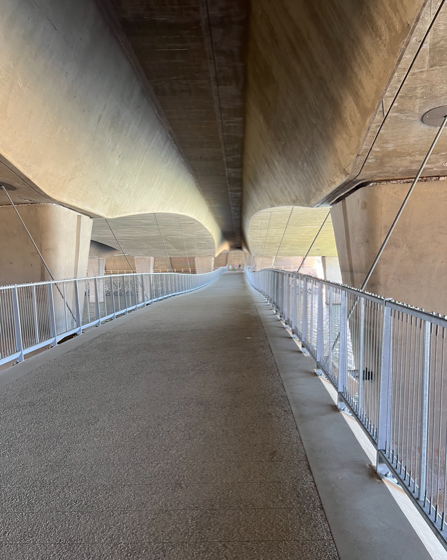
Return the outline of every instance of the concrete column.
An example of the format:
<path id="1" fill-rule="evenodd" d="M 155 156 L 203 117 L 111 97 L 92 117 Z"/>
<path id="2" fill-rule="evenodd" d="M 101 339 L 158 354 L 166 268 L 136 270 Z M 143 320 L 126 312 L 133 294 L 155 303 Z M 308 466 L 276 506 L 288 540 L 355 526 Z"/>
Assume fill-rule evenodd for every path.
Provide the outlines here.
<path id="1" fill-rule="evenodd" d="M 339 261 L 338 257 L 322 257 L 322 265 L 323 267 L 324 279 L 330 281 L 338 283 L 342 283 L 342 278 Z"/>
<path id="2" fill-rule="evenodd" d="M 91 219 L 76 212 L 55 204 L 32 204 L 16 206 L 19 212 L 55 279 L 59 280 L 86 276 L 87 272 L 92 223 Z M 15 212 L 11 206 L 2 206 L 0 210 L 0 239 L 2 240 L 0 252 L 0 284 L 4 285 L 44 281 L 51 280 L 40 258 Z"/>
<path id="3" fill-rule="evenodd" d="M 446 227 L 447 203 L 446 183 L 442 181 L 420 183 L 416 187 L 366 288 L 370 292 L 442 314 L 447 314 L 447 231 Z M 360 287 L 410 186 L 406 183 L 376 185 L 360 189 L 332 209 L 332 217 L 343 282 L 354 287 Z"/>
<path id="4" fill-rule="evenodd" d="M 89 257 L 88 262 L 88 276 L 91 277 L 104 276 L 105 272 L 105 267 L 106 259 L 98 257 Z M 98 296 L 98 300 L 100 304 L 104 301 L 104 279 L 97 280 Z M 89 281 L 89 302 L 96 302 L 96 295 L 94 285 L 94 281 Z"/>
<path id="5" fill-rule="evenodd" d="M 212 272 L 214 269 L 214 257 L 195 257 L 196 274 L 200 274 Z"/>
<path id="6" fill-rule="evenodd" d="M 138 257 L 134 257 L 135 267 L 135 272 L 138 273 L 153 273 L 154 267 L 154 261 L 155 261 L 154 257 L 140 256 Z"/>

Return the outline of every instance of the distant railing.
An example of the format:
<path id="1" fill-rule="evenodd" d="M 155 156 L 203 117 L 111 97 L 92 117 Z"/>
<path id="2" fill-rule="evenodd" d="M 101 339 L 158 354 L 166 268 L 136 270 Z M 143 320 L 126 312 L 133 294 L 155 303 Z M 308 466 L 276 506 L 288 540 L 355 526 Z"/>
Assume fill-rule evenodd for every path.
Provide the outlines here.
<path id="1" fill-rule="evenodd" d="M 186 268 L 178 268 L 168 269 L 154 268 L 153 273 L 174 273 L 195 274 L 196 270 L 194 267 L 190 268 L 184 267 Z M 114 275 L 130 274 L 129 270 L 106 270 L 104 275 L 111 275 L 116 274 Z"/>
<path id="2" fill-rule="evenodd" d="M 382 475 L 391 474 L 407 492 L 423 513 L 442 542 L 446 545 L 447 479 L 447 379 L 446 375 L 447 347 L 447 318 L 433 314 L 345 286 L 294 273 L 269 269 L 256 272 L 246 270 L 249 281 L 267 300 L 317 362 L 317 372 L 328 378 L 338 391 L 339 408 L 349 410 L 362 426 L 377 450 L 376 470 Z"/>
<path id="3" fill-rule="evenodd" d="M 225 267 L 210 273 L 197 275 L 164 273 L 160 274 L 132 274 L 112 275 L 0 287 L 0 365 L 23 361 L 25 356 L 42 348 L 54 346 L 63 338 L 76 334 L 81 334 L 83 330 L 110 320 L 156 301 L 172 296 L 196 290 L 213 282 L 225 272 Z"/>

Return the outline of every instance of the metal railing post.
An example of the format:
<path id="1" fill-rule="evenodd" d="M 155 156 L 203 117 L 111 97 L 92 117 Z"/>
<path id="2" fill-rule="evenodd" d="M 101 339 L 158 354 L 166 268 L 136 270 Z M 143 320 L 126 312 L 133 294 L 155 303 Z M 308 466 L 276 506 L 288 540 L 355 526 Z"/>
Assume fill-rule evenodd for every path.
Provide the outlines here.
<path id="1" fill-rule="evenodd" d="M 359 377 L 358 400 L 358 405 L 357 403 L 359 417 L 361 418 L 363 406 L 363 370 L 364 348 L 364 335 L 365 327 L 364 323 L 365 311 L 365 301 L 363 297 L 361 297 L 358 305 L 359 309 L 359 320 L 360 324 L 359 327 L 360 331 L 359 342 Z"/>
<path id="2" fill-rule="evenodd" d="M 293 282 L 292 287 L 292 322 L 291 326 L 294 337 L 297 335 L 297 277 L 296 273 L 292 273 L 291 277 Z"/>
<path id="3" fill-rule="evenodd" d="M 383 326 L 382 337 L 381 360 L 379 400 L 377 434 L 377 450 L 376 469 L 379 475 L 386 475 L 389 471 L 388 467 L 383 461 L 381 457 L 381 452 L 385 454 L 387 445 L 387 438 L 390 420 L 389 401 L 389 393 L 392 389 L 391 378 L 391 346 L 392 342 L 391 333 L 391 309 L 387 307 L 385 302 L 383 312 Z"/>
<path id="4" fill-rule="evenodd" d="M 429 387 L 430 365 L 430 330 L 431 326 L 429 321 L 425 321 L 423 327 L 423 371 L 422 394 L 421 429 L 421 450 L 420 475 L 419 500 L 424 508 L 426 501 L 426 489 L 427 467 L 428 435 L 429 421 L 428 422 L 429 410 Z"/>
<path id="5" fill-rule="evenodd" d="M 57 329 L 55 317 L 54 302 L 52 286 L 52 283 L 49 283 L 48 286 L 49 308 L 50 330 L 51 337 L 53 338 L 51 345 L 54 347 L 57 343 Z"/>
<path id="6" fill-rule="evenodd" d="M 95 309 L 97 324 L 97 326 L 100 326 L 101 322 L 101 318 L 100 314 L 98 286 L 97 281 L 97 277 L 95 277 L 94 280 L 95 300 Z"/>
<path id="7" fill-rule="evenodd" d="M 148 278 L 149 279 L 148 283 L 149 291 L 149 302 L 152 302 L 154 298 L 153 297 L 153 274 L 150 274 Z"/>
<path id="8" fill-rule="evenodd" d="M 36 288 L 34 284 L 33 287 L 32 292 L 33 306 L 34 324 L 35 336 L 36 344 L 38 344 L 40 340 L 39 341 L 39 336 L 38 315 L 37 311 L 36 292 Z"/>
<path id="9" fill-rule="evenodd" d="M 17 358 L 17 362 L 21 362 L 24 360 L 23 347 L 21 328 L 20 314 L 18 297 L 18 293 L 17 286 L 14 286 L 12 292 L 14 320 L 15 332 L 16 352 L 19 352 L 19 356 Z"/>
<path id="10" fill-rule="evenodd" d="M 306 345 L 307 341 L 308 325 L 308 297 L 307 282 L 307 278 L 303 278 L 303 288 L 302 311 L 302 334 L 301 338 L 304 345 Z"/>
<path id="11" fill-rule="evenodd" d="M 339 358 L 338 379 L 337 383 L 338 399 L 338 408 L 343 411 L 346 407 L 342 396 L 347 385 L 347 294 L 345 291 L 341 291 L 340 322 Z"/>
<path id="12" fill-rule="evenodd" d="M 331 286 L 329 286 L 329 338 L 329 348 L 328 363 L 327 372 L 332 379 L 333 375 L 332 364 L 333 342 L 332 336 L 333 332 L 333 296 L 334 288 Z"/>
<path id="13" fill-rule="evenodd" d="M 323 361 L 324 357 L 324 315 L 323 288 L 323 284 L 321 281 L 318 286 L 317 314 L 317 343 L 316 354 L 317 367 L 320 367 L 320 365 Z"/>
<path id="14" fill-rule="evenodd" d="M 136 277 L 137 276 L 133 275 L 133 280 L 134 298 L 134 306 L 136 310 L 138 306 L 137 292 L 136 283 Z"/>
<path id="15" fill-rule="evenodd" d="M 114 296 L 113 276 L 111 276 L 110 279 L 110 287 L 111 305 L 111 309 L 113 317 L 114 320 L 116 317 L 115 303 Z"/>
<path id="16" fill-rule="evenodd" d="M 125 277 L 126 276 L 122 275 L 123 294 L 124 300 L 124 309 L 126 315 L 128 312 L 128 306 L 126 288 Z"/>
<path id="17" fill-rule="evenodd" d="M 75 301 L 76 319 L 78 330 L 78 334 L 82 334 L 82 321 L 80 309 L 80 305 L 78 289 L 78 282 L 76 278 L 74 281 L 75 297 Z"/>

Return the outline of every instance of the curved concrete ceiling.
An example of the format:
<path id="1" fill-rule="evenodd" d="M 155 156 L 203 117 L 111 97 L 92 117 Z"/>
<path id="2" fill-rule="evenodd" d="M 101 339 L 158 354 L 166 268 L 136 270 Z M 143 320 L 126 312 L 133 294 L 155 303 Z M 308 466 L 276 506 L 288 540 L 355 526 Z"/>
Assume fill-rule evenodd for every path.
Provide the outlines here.
<path id="1" fill-rule="evenodd" d="M 244 161 L 244 226 L 247 230 L 253 214 L 265 208 L 285 205 L 314 206 L 347 178 L 387 83 L 400 56 L 423 4 L 424 0 L 349 0 L 342 2 L 327 2 L 254 0 L 251 12 L 247 88 L 246 131 Z"/>
<path id="2" fill-rule="evenodd" d="M 125 253 L 133 256 L 178 257 L 216 256 L 216 247 L 212 235 L 204 226 L 197 221 L 187 216 L 175 214 L 161 213 L 157 214 L 145 214 L 112 219 L 108 220 L 110 227 L 104 219 L 98 218 L 93 221 L 92 240 L 116 249 L 120 255 L 120 245 Z"/>
<path id="3" fill-rule="evenodd" d="M 329 208 L 310 208 L 286 206 L 266 209 L 256 214 L 251 221 L 248 237 L 249 248 L 253 257 L 295 257 L 304 256 L 307 252 L 329 212 Z M 308 256 L 337 256 L 337 252 L 331 216 L 329 215 Z"/>
<path id="4" fill-rule="evenodd" d="M 423 115 L 430 110 L 447 103 L 447 44 L 445 39 L 447 30 L 447 7 L 442 0 L 432 0 L 425 5 L 405 52 L 396 67 L 391 81 L 386 89 L 362 146 L 346 181 L 326 197 L 325 201 L 332 203 L 360 184 L 366 184 L 373 181 L 408 179 L 415 176 L 436 134 L 436 128 L 425 125 L 422 121 Z M 422 176 L 427 179 L 447 176 L 447 136 L 445 132 L 440 138 L 425 168 Z"/>
<path id="5" fill-rule="evenodd" d="M 259 211 L 273 207 L 329 205 L 363 182 L 413 177 L 436 131 L 419 122 L 423 112 L 446 101 L 447 49 L 444 38 L 447 25 L 447 8 L 438 0 L 340 0 L 329 2 L 252 0 L 248 27 L 248 0 L 197 1 L 77 0 L 38 2 L 31 0 L 4 0 L 0 25 L 0 63 L 3 73 L 0 83 L 0 179 L 17 188 L 10 193 L 16 203 L 55 201 L 94 217 L 130 217 L 156 212 L 188 216 L 199 222 L 212 236 L 218 251 L 224 237 L 238 248 L 243 167 L 243 220 L 247 243 L 252 220 Z M 447 175 L 447 135 L 443 136 L 424 174 L 430 176 Z M 7 202 L 0 192 L 0 205 Z"/>
<path id="6" fill-rule="evenodd" d="M 6 0 L 2 5 L 2 16 L 0 22 L 0 65 L 2 72 L 0 83 L 0 118 L 2 129 L 0 145 L 6 173 L 0 179 L 13 184 L 10 170 L 18 170 L 16 196 L 22 199 L 55 201 L 88 214 L 112 217 L 149 212 L 171 212 L 188 215 L 201 222 L 211 233 L 218 246 L 222 241 L 222 233 L 188 166 L 184 162 L 130 63 L 95 2 L 91 0 L 37 2 Z"/>

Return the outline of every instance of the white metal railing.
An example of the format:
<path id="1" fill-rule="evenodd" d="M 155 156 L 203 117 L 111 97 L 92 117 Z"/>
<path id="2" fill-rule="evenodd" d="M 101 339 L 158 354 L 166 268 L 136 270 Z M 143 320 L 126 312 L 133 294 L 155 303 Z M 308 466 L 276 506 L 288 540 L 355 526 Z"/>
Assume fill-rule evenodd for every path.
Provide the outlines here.
<path id="1" fill-rule="evenodd" d="M 427 520 L 445 546 L 447 538 L 446 524 L 447 498 L 447 379 L 446 375 L 447 347 L 447 318 L 348 287 L 292 272 L 267 269 L 256 272 L 246 270 L 249 281 L 267 300 L 317 362 L 317 372 L 326 376 L 338 391 L 339 408 L 349 410 L 363 427 L 377 451 L 377 471 L 383 475 L 392 474 L 422 511 Z"/>
<path id="2" fill-rule="evenodd" d="M 158 274 L 132 274 L 112 275 L 0 287 L 0 365 L 24 360 L 25 355 L 45 347 L 54 346 L 62 339 L 73 334 L 81 334 L 83 330 L 110 320 L 158 300 L 199 289 L 213 282 L 225 272 L 225 267 L 210 273 L 197 275 L 164 273 Z"/>

